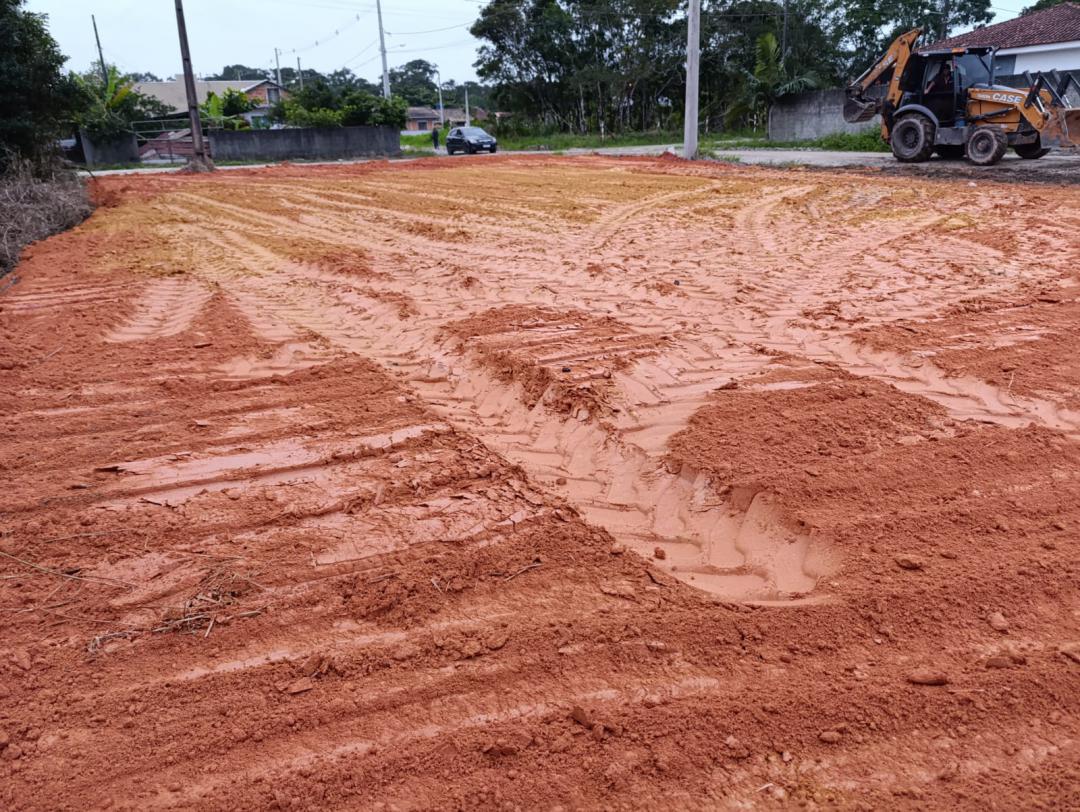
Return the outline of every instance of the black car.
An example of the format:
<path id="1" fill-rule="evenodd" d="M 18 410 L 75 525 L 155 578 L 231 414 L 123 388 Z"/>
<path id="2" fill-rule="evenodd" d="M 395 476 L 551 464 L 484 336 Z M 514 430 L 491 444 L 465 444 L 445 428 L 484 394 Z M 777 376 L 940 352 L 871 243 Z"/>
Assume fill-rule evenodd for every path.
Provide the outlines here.
<path id="1" fill-rule="evenodd" d="M 450 130 L 445 143 L 448 155 L 452 155 L 460 150 L 470 154 L 483 150 L 488 150 L 492 153 L 497 152 L 497 140 L 480 127 L 458 127 Z"/>

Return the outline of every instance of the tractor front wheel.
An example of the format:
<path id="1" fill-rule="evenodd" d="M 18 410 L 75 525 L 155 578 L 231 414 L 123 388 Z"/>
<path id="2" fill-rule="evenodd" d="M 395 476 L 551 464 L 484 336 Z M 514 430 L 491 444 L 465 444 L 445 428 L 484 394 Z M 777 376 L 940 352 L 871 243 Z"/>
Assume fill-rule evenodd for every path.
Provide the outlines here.
<path id="1" fill-rule="evenodd" d="M 926 162 L 934 152 L 935 127 L 932 121 L 922 114 L 912 113 L 903 116 L 894 123 L 890 137 L 890 146 L 895 157 L 902 162 Z"/>
<path id="2" fill-rule="evenodd" d="M 969 161 L 980 166 L 989 166 L 997 163 L 1004 155 L 1008 147 L 1007 138 L 1003 130 L 997 127 L 984 125 L 976 128 L 967 143 L 967 156 Z"/>

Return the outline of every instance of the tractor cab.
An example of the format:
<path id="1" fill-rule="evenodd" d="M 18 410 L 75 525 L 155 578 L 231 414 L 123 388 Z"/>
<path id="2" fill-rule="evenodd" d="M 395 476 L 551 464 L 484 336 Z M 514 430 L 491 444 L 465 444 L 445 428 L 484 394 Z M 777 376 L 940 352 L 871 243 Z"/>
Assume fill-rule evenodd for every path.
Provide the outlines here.
<path id="1" fill-rule="evenodd" d="M 971 47 L 936 51 L 925 51 L 912 54 L 900 81 L 902 96 L 898 109 L 916 104 L 929 110 L 937 121 L 938 126 L 947 127 L 963 125 L 967 114 L 968 91 L 978 88 L 989 88 L 993 86 L 995 49 L 987 47 Z"/>

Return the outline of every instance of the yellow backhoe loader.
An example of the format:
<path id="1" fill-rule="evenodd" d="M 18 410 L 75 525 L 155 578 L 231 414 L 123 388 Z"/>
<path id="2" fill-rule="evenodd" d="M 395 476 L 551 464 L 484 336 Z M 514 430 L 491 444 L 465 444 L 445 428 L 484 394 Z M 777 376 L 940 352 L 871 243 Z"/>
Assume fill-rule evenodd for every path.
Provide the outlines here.
<path id="1" fill-rule="evenodd" d="M 1028 87 L 1020 89 L 993 84 L 995 48 L 974 47 L 933 50 L 915 48 L 923 30 L 917 28 L 899 36 L 878 61 L 848 87 L 843 117 L 850 123 L 865 122 L 880 114 L 882 138 L 889 143 L 896 158 L 904 162 L 926 162 L 934 152 L 947 159 L 965 158 L 978 165 L 997 164 L 1010 146 L 1021 158 L 1038 159 L 1055 147 L 1080 147 L 1080 83 L 1072 74 L 1059 75 L 1057 71 L 1025 75 Z"/>

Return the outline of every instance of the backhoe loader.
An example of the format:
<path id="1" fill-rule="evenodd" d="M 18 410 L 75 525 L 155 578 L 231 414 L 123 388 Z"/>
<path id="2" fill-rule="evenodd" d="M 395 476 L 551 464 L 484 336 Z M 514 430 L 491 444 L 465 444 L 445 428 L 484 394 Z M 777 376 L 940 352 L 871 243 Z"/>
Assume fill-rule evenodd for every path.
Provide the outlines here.
<path id="1" fill-rule="evenodd" d="M 847 88 L 843 117 L 850 123 L 866 122 L 881 115 L 881 135 L 901 162 L 925 162 L 935 153 L 946 159 L 968 158 L 973 164 L 989 166 L 998 162 L 1010 146 L 1023 159 L 1041 158 L 1053 147 L 1080 147 L 1080 83 L 1072 74 L 1059 75 L 1057 71 L 1024 74 L 1028 87 L 1020 89 L 994 84 L 994 47 L 973 47 L 932 50 L 915 48 L 923 30 L 916 28 L 898 37 L 883 56 Z"/>

